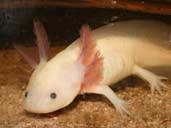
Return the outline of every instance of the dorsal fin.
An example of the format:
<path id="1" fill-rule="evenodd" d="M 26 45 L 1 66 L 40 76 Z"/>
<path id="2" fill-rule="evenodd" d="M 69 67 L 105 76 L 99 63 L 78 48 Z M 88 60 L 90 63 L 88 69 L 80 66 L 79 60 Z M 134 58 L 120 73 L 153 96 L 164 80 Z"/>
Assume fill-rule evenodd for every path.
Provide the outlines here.
<path id="1" fill-rule="evenodd" d="M 101 81 L 103 77 L 102 75 L 103 67 L 103 59 L 100 55 L 100 53 L 96 48 L 96 44 L 94 40 L 92 38 L 89 26 L 88 25 L 84 25 L 81 30 L 80 35 L 81 35 L 82 49 L 80 54 L 80 58 L 79 59 L 84 66 L 86 67 L 86 71 L 84 75 L 84 78 L 82 83 L 80 93 L 84 92 L 89 88 L 93 86 L 98 85 Z"/>

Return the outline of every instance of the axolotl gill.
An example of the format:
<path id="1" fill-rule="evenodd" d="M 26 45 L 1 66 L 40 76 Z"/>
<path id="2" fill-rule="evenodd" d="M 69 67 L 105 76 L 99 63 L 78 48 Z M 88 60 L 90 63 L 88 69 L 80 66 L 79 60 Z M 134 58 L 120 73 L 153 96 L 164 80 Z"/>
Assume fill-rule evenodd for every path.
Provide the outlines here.
<path id="1" fill-rule="evenodd" d="M 63 108 L 71 103 L 77 95 L 87 93 L 92 93 L 104 95 L 114 106 L 117 112 L 122 115 L 126 113 L 130 114 L 126 106 L 127 104 L 124 100 L 118 97 L 110 87 L 110 86 L 123 79 L 131 75 L 135 75 L 143 79 L 148 82 L 152 92 L 157 91 L 161 94 L 161 87 L 168 87 L 162 80 L 168 78 L 157 75 L 146 69 L 147 67 L 166 66 L 171 65 L 171 51 L 156 44 L 161 43 L 169 43 L 171 35 L 171 26 L 160 21 L 146 20 L 138 20 L 122 21 L 106 25 L 91 31 L 88 25 L 83 25 L 80 32 L 80 37 L 66 48 L 49 60 L 48 59 L 49 44 L 47 34 L 42 23 L 38 20 L 34 20 L 34 30 L 36 37 L 36 44 L 38 44 L 40 60 L 39 64 L 34 61 L 20 46 L 15 46 L 19 52 L 34 69 L 25 92 L 24 105 L 25 110 L 34 113 L 49 113 Z"/>

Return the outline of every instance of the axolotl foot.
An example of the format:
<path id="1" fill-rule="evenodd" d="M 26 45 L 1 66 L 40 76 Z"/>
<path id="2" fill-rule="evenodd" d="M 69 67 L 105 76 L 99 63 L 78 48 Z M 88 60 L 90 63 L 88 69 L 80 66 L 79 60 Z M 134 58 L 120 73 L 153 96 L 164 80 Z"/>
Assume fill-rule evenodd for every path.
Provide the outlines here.
<path id="1" fill-rule="evenodd" d="M 161 88 L 164 87 L 164 88 L 168 88 L 168 87 L 164 82 L 163 84 L 162 80 L 166 80 L 168 79 L 167 77 L 159 76 L 149 71 L 138 66 L 135 66 L 134 69 L 134 74 L 147 81 L 148 83 L 149 81 L 149 85 L 151 89 L 152 95 L 156 89 L 161 95 L 162 93 Z"/>
<path id="2" fill-rule="evenodd" d="M 128 104 L 122 99 L 117 96 L 109 86 L 105 85 L 99 85 L 94 87 L 93 87 L 89 90 L 86 92 L 90 93 L 94 93 L 103 95 L 115 106 L 116 110 L 120 115 L 122 117 L 126 114 L 131 116 L 132 115 L 127 108 L 127 106 Z"/>

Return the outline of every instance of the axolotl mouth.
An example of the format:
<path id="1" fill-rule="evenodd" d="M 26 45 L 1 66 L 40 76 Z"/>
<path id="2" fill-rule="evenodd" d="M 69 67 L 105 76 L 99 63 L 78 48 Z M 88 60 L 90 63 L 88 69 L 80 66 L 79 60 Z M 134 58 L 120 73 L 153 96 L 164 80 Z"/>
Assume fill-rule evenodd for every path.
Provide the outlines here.
<path id="1" fill-rule="evenodd" d="M 25 103 L 24 108 L 25 110 L 32 113 L 43 114 L 49 113 L 53 112 L 57 110 L 57 108 L 55 108 L 53 107 L 54 108 L 49 108 L 49 105 L 41 104 L 42 103 L 34 105 L 30 105 L 30 103 L 28 106 L 28 103 Z"/>

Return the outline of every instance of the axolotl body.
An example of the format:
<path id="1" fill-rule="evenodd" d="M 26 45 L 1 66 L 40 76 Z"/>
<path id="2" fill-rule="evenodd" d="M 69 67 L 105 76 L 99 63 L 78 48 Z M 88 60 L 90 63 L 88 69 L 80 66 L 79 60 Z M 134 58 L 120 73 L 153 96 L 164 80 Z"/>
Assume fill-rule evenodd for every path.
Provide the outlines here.
<path id="1" fill-rule="evenodd" d="M 35 69 L 28 84 L 25 95 L 24 106 L 27 111 L 35 113 L 49 113 L 60 109 L 70 104 L 77 95 L 87 93 L 103 94 L 115 107 L 117 112 L 121 114 L 125 113 L 130 114 L 126 107 L 126 103 L 114 93 L 110 86 L 126 77 L 132 75 L 136 75 L 148 82 L 152 92 L 156 90 L 161 94 L 161 87 L 168 87 L 161 81 L 167 77 L 157 75 L 146 69 L 146 67 L 163 66 L 171 65 L 171 51 L 155 44 L 162 43 L 170 43 L 171 27 L 163 22 L 158 21 L 138 20 L 134 20 L 118 22 L 103 26 L 94 30 L 91 32 L 87 24 L 83 26 L 80 32 L 80 37 L 70 45 L 51 59 L 48 61 L 47 53 L 49 47 L 46 32 L 42 24 L 37 19 L 34 23 L 34 28 L 37 39 L 37 44 L 39 48 L 40 61 L 39 65 L 23 51 L 20 47 L 16 47 L 28 62 Z"/>

